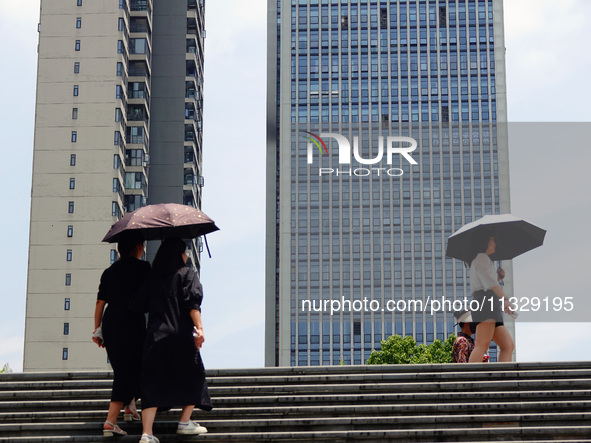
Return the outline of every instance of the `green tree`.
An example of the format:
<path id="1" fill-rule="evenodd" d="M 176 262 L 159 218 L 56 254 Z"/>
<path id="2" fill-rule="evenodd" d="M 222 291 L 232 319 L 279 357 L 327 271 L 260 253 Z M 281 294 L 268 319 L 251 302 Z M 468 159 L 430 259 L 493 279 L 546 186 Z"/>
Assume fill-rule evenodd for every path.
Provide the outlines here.
<path id="1" fill-rule="evenodd" d="M 10 367 L 8 363 L 7 363 L 0 369 L 0 373 L 12 373 L 12 369 Z"/>
<path id="2" fill-rule="evenodd" d="M 452 333 L 445 341 L 435 340 L 432 344 L 426 345 L 422 344 L 418 345 L 412 336 L 408 336 L 402 337 L 398 335 L 392 336 L 381 342 L 381 351 L 373 351 L 367 361 L 367 364 L 414 364 L 437 363 L 448 363 L 452 361 L 452 356 L 453 344 L 456 337 Z"/>

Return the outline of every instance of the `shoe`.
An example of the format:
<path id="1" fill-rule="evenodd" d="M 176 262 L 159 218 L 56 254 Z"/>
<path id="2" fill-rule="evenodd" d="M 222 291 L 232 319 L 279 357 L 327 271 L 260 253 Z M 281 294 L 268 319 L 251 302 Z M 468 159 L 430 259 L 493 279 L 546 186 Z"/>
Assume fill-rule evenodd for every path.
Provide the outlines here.
<path id="1" fill-rule="evenodd" d="M 108 421 L 107 420 L 104 424 L 103 429 L 103 436 L 106 437 L 113 437 L 114 435 L 118 435 L 123 436 L 127 435 L 127 432 L 123 431 L 119 426 Z"/>
<path id="2" fill-rule="evenodd" d="M 124 421 L 141 421 L 141 417 L 139 413 L 136 408 L 129 405 L 125 407 L 124 412 Z"/>
<path id="3" fill-rule="evenodd" d="M 206 428 L 193 421 L 189 421 L 188 423 L 183 423 L 179 422 L 177 429 L 177 434 L 204 434 L 208 432 Z"/>
<path id="4" fill-rule="evenodd" d="M 160 443 L 158 438 L 154 437 L 156 436 L 146 434 L 142 434 L 141 439 L 138 441 L 141 443 Z"/>

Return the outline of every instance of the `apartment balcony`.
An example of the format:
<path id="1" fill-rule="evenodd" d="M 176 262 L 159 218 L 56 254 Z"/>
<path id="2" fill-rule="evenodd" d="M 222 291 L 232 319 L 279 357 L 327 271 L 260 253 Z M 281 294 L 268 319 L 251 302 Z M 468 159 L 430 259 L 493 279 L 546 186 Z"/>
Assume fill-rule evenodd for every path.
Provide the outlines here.
<path id="1" fill-rule="evenodd" d="M 148 167 L 150 159 L 149 156 L 143 146 L 141 147 L 135 147 L 132 149 L 126 149 L 125 156 L 125 162 L 126 170 L 130 171 L 139 172 L 143 171 L 143 169 Z"/>
<path id="2" fill-rule="evenodd" d="M 143 82 L 128 82 L 127 97 L 128 97 L 127 101 L 129 105 L 139 106 L 143 106 L 149 110 L 150 99 L 150 95 L 148 85 Z"/>
<path id="3" fill-rule="evenodd" d="M 148 62 L 145 58 L 141 60 L 130 60 L 128 70 L 128 82 L 141 82 L 149 84 L 151 74 L 150 70 L 150 66 Z"/>
<path id="4" fill-rule="evenodd" d="M 127 129 L 126 134 L 127 149 L 142 149 L 146 152 L 149 152 L 149 142 L 147 128 L 146 124 L 143 122 L 131 122 Z"/>
<path id="5" fill-rule="evenodd" d="M 189 54 L 196 54 L 197 52 L 198 45 L 197 41 L 193 36 L 189 36 L 186 40 L 186 53 Z"/>
<path id="6" fill-rule="evenodd" d="M 198 76 L 198 72 L 196 62 L 194 59 L 191 59 L 186 61 L 186 77 L 190 77 L 197 78 Z"/>
<path id="7" fill-rule="evenodd" d="M 184 140 L 187 142 L 196 142 L 198 134 L 197 133 L 196 126 L 192 123 L 187 124 L 186 122 L 185 127 L 185 136 Z"/>
<path id="8" fill-rule="evenodd" d="M 199 189 L 196 187 L 184 187 L 183 192 L 183 202 L 185 205 L 197 208 L 200 208 L 201 204 L 201 195 Z"/>
<path id="9" fill-rule="evenodd" d="M 190 101 L 185 103 L 185 120 L 187 120 L 196 121 L 200 119 L 200 113 L 196 110 L 195 103 L 194 101 Z"/>
<path id="10" fill-rule="evenodd" d="M 145 59 L 147 65 L 151 65 L 151 51 L 150 42 L 145 38 L 129 38 L 129 61 L 144 61 Z"/>
<path id="11" fill-rule="evenodd" d="M 189 168 L 194 166 L 193 165 L 199 160 L 197 157 L 195 147 L 194 145 L 185 145 L 184 148 L 184 164 L 185 168 Z"/>
<path id="12" fill-rule="evenodd" d="M 144 171 L 131 172 L 127 171 L 125 175 L 125 194 L 147 196 L 147 191 L 148 181 L 146 175 Z"/>
<path id="13" fill-rule="evenodd" d="M 124 211 L 129 212 L 135 211 L 135 210 L 140 208 L 146 206 L 147 202 L 146 196 L 139 194 L 126 194 L 124 200 Z"/>
<path id="14" fill-rule="evenodd" d="M 195 82 L 196 81 L 190 80 L 185 82 L 185 98 L 190 99 L 196 99 L 197 95 L 197 90 Z"/>
<path id="15" fill-rule="evenodd" d="M 130 11 L 149 12 L 151 13 L 152 9 L 152 0 L 130 0 L 129 3 L 130 7 Z"/>
<path id="16" fill-rule="evenodd" d="M 131 17 L 130 20 L 129 32 L 131 37 L 142 37 L 138 34 L 143 34 L 149 38 L 151 38 L 151 34 L 152 30 L 150 18 L 146 17 Z"/>
<path id="17" fill-rule="evenodd" d="M 149 113 L 147 109 L 145 104 L 137 104 L 131 105 L 131 104 L 127 106 L 127 119 L 128 123 L 135 122 L 145 122 L 147 126 L 149 119 Z"/>

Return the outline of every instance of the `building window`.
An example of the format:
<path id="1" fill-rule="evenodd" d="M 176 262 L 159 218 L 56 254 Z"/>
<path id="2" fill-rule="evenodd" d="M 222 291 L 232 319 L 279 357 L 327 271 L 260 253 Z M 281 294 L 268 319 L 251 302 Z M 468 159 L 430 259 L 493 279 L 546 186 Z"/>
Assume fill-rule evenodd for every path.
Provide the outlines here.
<path id="1" fill-rule="evenodd" d="M 76 28 L 79 29 L 81 28 L 81 19 L 82 21 L 81 17 L 78 17 L 76 20 Z"/>
<path id="2" fill-rule="evenodd" d="M 125 23 L 123 18 L 119 18 L 118 21 L 118 31 L 122 32 L 125 31 Z"/>
<path id="3" fill-rule="evenodd" d="M 64 310 L 68 311 L 69 309 L 70 311 L 70 298 L 65 298 L 64 306 Z"/>
<path id="4" fill-rule="evenodd" d="M 119 131 L 115 131 L 114 134 L 114 145 L 118 146 L 119 145 L 121 144 L 121 135 Z"/>
<path id="5" fill-rule="evenodd" d="M 76 40 L 75 43 L 75 51 L 80 51 L 81 42 L 80 40 Z"/>
<path id="6" fill-rule="evenodd" d="M 123 90 L 122 86 L 118 85 L 116 87 L 116 99 L 122 99 L 123 97 Z"/>
<path id="7" fill-rule="evenodd" d="M 119 0 L 119 9 L 124 9 L 125 7 L 125 0 Z"/>
<path id="8" fill-rule="evenodd" d="M 67 286 L 71 286 L 71 274 L 67 273 L 65 277 L 65 285 Z M 68 300 L 70 299 L 65 299 Z"/>
<path id="9" fill-rule="evenodd" d="M 63 335 L 69 335 L 69 323 L 64 323 L 63 330 Z"/>
<path id="10" fill-rule="evenodd" d="M 120 154 L 114 154 L 113 165 L 113 169 L 119 169 L 121 165 L 121 159 L 119 155 Z"/>
<path id="11" fill-rule="evenodd" d="M 115 249 L 111 249 L 110 252 L 110 264 L 116 263 L 114 262 L 117 261 L 117 251 Z"/>
<path id="12" fill-rule="evenodd" d="M 68 348 L 63 348 L 62 353 L 62 360 L 68 360 Z"/>
<path id="13" fill-rule="evenodd" d="M 75 189 L 75 178 L 70 178 L 69 187 L 69 189 Z"/>
<path id="14" fill-rule="evenodd" d="M 76 164 L 76 154 L 71 154 L 70 159 L 70 166 L 75 166 Z"/>
<path id="15" fill-rule="evenodd" d="M 67 237 L 73 237 L 73 225 L 68 225 L 67 228 Z"/>
<path id="16" fill-rule="evenodd" d="M 74 203 L 73 201 L 69 201 L 68 204 L 68 213 L 74 213 Z"/>
<path id="17" fill-rule="evenodd" d="M 143 166 L 144 160 L 144 151 L 140 149 L 127 149 L 126 152 L 126 166 Z"/>
<path id="18" fill-rule="evenodd" d="M 80 72 L 80 62 L 74 62 L 74 73 L 77 74 Z"/>
<path id="19" fill-rule="evenodd" d="M 118 178 L 113 178 L 113 192 L 119 192 L 120 188 L 121 190 L 120 182 Z"/>
<path id="20" fill-rule="evenodd" d="M 123 42 L 122 40 L 118 40 L 117 47 L 117 53 L 122 54 L 124 53 L 124 47 Z"/>
<path id="21" fill-rule="evenodd" d="M 82 6 L 82 0 L 77 0 L 77 6 Z"/>
<path id="22" fill-rule="evenodd" d="M 123 76 L 123 63 L 119 62 L 117 62 L 117 66 L 116 73 L 117 76 Z"/>
<path id="23" fill-rule="evenodd" d="M 119 205 L 118 202 L 114 201 L 113 203 L 112 201 L 112 216 L 115 217 L 120 218 L 121 216 L 121 210 Z"/>
<path id="24" fill-rule="evenodd" d="M 79 94 L 79 85 L 74 85 L 73 90 L 73 96 L 78 96 Z"/>
<path id="25" fill-rule="evenodd" d="M 72 119 L 77 119 L 78 117 L 78 108 L 73 108 L 72 111 Z"/>
<path id="26" fill-rule="evenodd" d="M 72 251 L 73 250 L 69 249 L 67 251 L 66 257 L 66 261 L 71 262 L 72 260 Z"/>
<path id="27" fill-rule="evenodd" d="M 115 111 L 115 122 L 119 122 L 122 121 L 122 112 L 120 108 L 116 108 Z"/>
<path id="28" fill-rule="evenodd" d="M 76 143 L 77 141 L 77 131 L 72 131 L 71 136 L 71 141 L 72 143 Z"/>
<path id="29" fill-rule="evenodd" d="M 142 189 L 145 183 L 145 178 L 142 172 L 127 172 L 125 176 L 125 189 Z"/>

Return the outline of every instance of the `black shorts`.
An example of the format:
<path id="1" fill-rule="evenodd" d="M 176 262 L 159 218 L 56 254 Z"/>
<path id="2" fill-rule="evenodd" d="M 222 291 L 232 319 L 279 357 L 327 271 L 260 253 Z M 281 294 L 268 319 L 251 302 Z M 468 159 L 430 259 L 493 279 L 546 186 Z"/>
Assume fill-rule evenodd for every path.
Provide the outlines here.
<path id="1" fill-rule="evenodd" d="M 478 309 L 471 310 L 473 322 L 477 324 L 489 320 L 495 321 L 495 327 L 502 326 L 504 323 L 501 299 L 491 290 L 486 291 L 482 290 L 473 292 L 472 297 L 478 304 Z"/>

